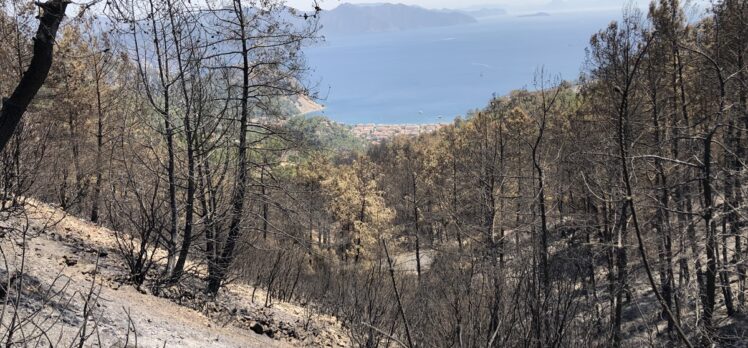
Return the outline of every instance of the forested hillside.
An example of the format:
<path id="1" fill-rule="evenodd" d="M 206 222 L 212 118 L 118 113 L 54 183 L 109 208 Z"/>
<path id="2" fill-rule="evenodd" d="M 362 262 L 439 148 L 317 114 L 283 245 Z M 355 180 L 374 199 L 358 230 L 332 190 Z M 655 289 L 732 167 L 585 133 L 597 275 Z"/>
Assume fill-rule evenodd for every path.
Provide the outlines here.
<path id="1" fill-rule="evenodd" d="M 3 150 L 0 165 L 0 248 L 5 262 L 0 263 L 0 342 L 12 345 L 71 345 L 45 333 L 55 323 L 36 313 L 59 308 L 30 295 L 52 286 L 26 274 L 42 252 L 25 252 L 34 240 L 54 241 L 60 219 L 31 223 L 36 199 L 111 231 L 113 254 L 94 257 L 117 257 L 118 283 L 202 312 L 219 322 L 273 337 L 273 332 L 227 319 L 239 316 L 237 286 L 264 294 L 256 306 L 269 309 L 287 302 L 307 311 L 303 331 L 313 335 L 322 318 L 336 317 L 344 326 L 346 345 L 361 347 L 650 347 L 743 346 L 748 338 L 746 293 L 748 165 L 748 0 L 719 0 L 694 20 L 678 0 L 658 0 L 642 11 L 627 6 L 621 18 L 591 37 L 580 79 L 570 84 L 542 68 L 528 78 L 532 87 L 487 101 L 486 106 L 432 133 L 394 138 L 366 148 L 348 129 L 323 118 L 300 118 L 289 111 L 288 100 L 311 93 L 305 85 L 304 48 L 319 41 L 318 12 L 299 12 L 276 2 L 227 1 L 219 6 L 195 7 L 188 1 L 113 0 L 68 14 L 55 39 L 50 73 L 16 128 Z M 0 95 L 9 97 L 42 52 L 37 46 L 49 32 L 49 6 L 62 4 L 57 0 L 38 6 L 22 0 L 0 0 Z M 93 345 L 98 331 L 95 268 L 79 314 L 65 325 L 78 327 L 72 345 Z M 19 109 L 15 99 L 4 100 L 0 123 Z M 325 342 L 296 340 L 299 345 L 321 345 Z"/>

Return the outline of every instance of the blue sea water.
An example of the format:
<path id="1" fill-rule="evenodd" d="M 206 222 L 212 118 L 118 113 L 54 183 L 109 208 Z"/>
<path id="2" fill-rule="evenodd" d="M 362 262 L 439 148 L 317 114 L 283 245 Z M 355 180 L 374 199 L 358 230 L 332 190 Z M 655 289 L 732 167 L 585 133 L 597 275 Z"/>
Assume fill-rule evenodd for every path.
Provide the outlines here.
<path id="1" fill-rule="evenodd" d="M 527 17 L 503 16 L 486 19 L 474 24 L 396 32 L 363 34 L 346 36 L 328 36 L 325 42 L 307 50 L 307 60 L 313 71 L 309 79 L 315 84 L 326 109 L 321 113 L 341 123 L 385 123 L 392 124 L 449 122 L 457 116 L 485 106 L 493 95 L 502 95 L 519 88 L 532 88 L 533 75 L 541 66 L 548 72 L 568 80 L 576 80 L 582 70 L 586 55 L 585 50 L 592 34 L 606 27 L 612 20 L 620 17 L 620 12 L 607 11 L 601 12 L 561 13 L 545 16 Z"/>

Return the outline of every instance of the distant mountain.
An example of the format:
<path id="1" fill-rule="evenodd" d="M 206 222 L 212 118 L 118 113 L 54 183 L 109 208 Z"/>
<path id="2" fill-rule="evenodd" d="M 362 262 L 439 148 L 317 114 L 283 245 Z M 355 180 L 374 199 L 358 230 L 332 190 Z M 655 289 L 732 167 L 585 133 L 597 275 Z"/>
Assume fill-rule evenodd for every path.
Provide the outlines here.
<path id="1" fill-rule="evenodd" d="M 462 12 L 446 10 L 430 10 L 421 7 L 390 3 L 358 5 L 344 3 L 332 10 L 322 13 L 321 20 L 323 27 L 323 33 L 330 34 L 348 34 L 378 32 L 399 31 L 429 27 L 438 27 L 472 23 L 477 22 L 475 18 Z"/>

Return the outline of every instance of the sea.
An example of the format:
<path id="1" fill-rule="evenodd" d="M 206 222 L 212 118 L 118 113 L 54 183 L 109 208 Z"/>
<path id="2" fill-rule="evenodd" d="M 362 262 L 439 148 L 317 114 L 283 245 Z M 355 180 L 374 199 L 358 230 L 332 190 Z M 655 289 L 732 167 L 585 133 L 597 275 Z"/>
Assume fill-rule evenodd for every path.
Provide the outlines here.
<path id="1" fill-rule="evenodd" d="M 506 15 L 479 19 L 479 23 L 393 32 L 327 36 L 325 41 L 307 49 L 306 58 L 311 71 L 306 81 L 316 90 L 324 109 L 321 114 L 343 124 L 411 124 L 448 123 L 458 116 L 463 117 L 473 110 L 485 107 L 493 96 L 506 94 L 513 90 L 524 88 L 533 89 L 534 76 L 541 69 L 552 76 L 575 82 L 585 69 L 586 53 L 590 37 L 595 33 L 607 27 L 611 21 L 621 17 L 621 11 L 608 10 L 524 16 Z"/>

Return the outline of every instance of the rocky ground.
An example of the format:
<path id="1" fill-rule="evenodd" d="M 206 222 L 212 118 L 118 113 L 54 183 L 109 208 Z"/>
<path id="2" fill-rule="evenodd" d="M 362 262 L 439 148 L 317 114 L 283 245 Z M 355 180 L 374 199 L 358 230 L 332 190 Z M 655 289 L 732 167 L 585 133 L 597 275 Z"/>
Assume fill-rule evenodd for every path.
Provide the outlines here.
<path id="1" fill-rule="evenodd" d="M 24 215 L 2 222 L 0 279 L 3 283 L 22 284 L 20 295 L 16 290 L 17 286 L 0 286 L 0 295 L 9 289 L 0 317 L 0 340 L 6 343 L 10 326 L 21 327 L 11 339 L 43 346 L 71 346 L 85 336 L 85 346 L 106 347 L 342 347 L 350 345 L 345 329 L 336 318 L 317 314 L 305 306 L 289 303 L 276 303 L 269 307 L 264 307 L 264 292 L 242 284 L 231 284 L 215 301 L 204 296 L 196 278 L 190 277 L 180 286 L 161 290 L 156 297 L 146 286 L 139 290 L 122 281 L 125 270 L 124 261 L 118 256 L 115 237 L 112 231 L 64 214 L 55 208 L 33 201 Z M 253 292 L 258 300 L 252 301 Z"/>

